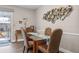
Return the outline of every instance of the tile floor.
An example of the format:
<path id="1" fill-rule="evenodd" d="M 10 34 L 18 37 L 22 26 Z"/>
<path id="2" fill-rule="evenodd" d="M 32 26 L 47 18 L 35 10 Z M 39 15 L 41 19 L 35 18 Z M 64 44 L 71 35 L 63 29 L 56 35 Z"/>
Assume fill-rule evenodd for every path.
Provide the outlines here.
<path id="1" fill-rule="evenodd" d="M 23 53 L 23 42 L 18 42 L 17 44 L 15 43 L 10 43 L 8 46 L 0 47 L 0 53 Z M 32 53 L 32 51 L 29 51 L 29 53 Z M 60 51 L 60 53 L 64 53 L 62 52 Z M 39 53 L 40 53 L 40 52 L 39 51 Z"/>
<path id="2" fill-rule="evenodd" d="M 23 42 L 18 42 L 20 43 L 15 44 L 17 43 L 10 43 L 8 46 L 0 47 L 0 53 L 22 53 L 23 49 Z"/>

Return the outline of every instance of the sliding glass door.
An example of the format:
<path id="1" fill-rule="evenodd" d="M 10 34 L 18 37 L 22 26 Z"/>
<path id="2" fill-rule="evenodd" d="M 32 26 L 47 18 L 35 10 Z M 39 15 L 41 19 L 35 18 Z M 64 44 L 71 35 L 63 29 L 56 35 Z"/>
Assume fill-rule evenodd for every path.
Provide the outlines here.
<path id="1" fill-rule="evenodd" d="M 0 17 L 0 39 L 1 43 L 3 41 L 5 41 L 9 42 L 11 37 L 10 35 L 11 31 L 10 21 L 10 17 Z"/>
<path id="2" fill-rule="evenodd" d="M 10 36 L 11 38 L 10 34 L 11 30 L 10 26 L 11 28 L 10 23 L 10 17 L 0 17 L 0 38 L 5 38 L 3 39 L 6 40 L 10 40 Z M 0 40 L 1 40 L 2 39 L 0 39 Z"/>
<path id="3" fill-rule="evenodd" d="M 9 45 L 9 44 L 11 41 L 11 12 L 1 11 L 0 12 L 0 47 L 4 46 Z"/>

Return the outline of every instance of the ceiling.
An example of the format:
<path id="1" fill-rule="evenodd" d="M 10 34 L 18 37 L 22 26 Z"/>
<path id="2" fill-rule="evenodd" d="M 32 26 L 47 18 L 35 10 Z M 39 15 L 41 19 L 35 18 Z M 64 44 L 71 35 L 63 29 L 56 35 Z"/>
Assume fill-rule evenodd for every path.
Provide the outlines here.
<path id="1" fill-rule="evenodd" d="M 16 5 L 19 7 L 26 8 L 30 9 L 35 10 L 42 6 L 43 5 Z"/>

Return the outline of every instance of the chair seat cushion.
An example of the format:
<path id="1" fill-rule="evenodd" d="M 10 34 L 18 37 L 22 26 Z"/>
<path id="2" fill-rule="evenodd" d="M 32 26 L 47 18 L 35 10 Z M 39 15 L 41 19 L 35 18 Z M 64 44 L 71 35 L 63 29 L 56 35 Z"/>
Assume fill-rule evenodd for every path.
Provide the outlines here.
<path id="1" fill-rule="evenodd" d="M 28 41 L 29 45 L 33 45 L 33 41 Z"/>
<path id="2" fill-rule="evenodd" d="M 42 52 L 47 53 L 48 52 L 47 49 L 47 45 L 46 44 L 42 44 L 38 46 L 38 49 Z"/>
<path id="3" fill-rule="evenodd" d="M 33 47 L 33 41 L 28 41 L 28 47 L 27 44 L 24 44 L 24 46 L 29 48 Z"/>

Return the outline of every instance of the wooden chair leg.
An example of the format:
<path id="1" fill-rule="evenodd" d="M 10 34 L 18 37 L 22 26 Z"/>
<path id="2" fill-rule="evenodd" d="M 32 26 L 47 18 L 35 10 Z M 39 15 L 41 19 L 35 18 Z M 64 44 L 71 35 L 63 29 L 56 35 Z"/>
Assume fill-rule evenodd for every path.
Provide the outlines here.
<path id="1" fill-rule="evenodd" d="M 24 53 L 26 48 L 25 47 L 24 45 L 23 52 Z M 28 53 L 29 52 L 29 48 L 28 47 L 26 52 Z"/>
<path id="2" fill-rule="evenodd" d="M 25 51 L 25 47 L 24 45 L 23 52 L 24 54 Z"/>
<path id="3" fill-rule="evenodd" d="M 15 33 L 16 41 L 17 44 L 18 37 L 17 33 Z"/>
<path id="4" fill-rule="evenodd" d="M 29 51 L 29 47 L 27 50 L 27 54 Z"/>

